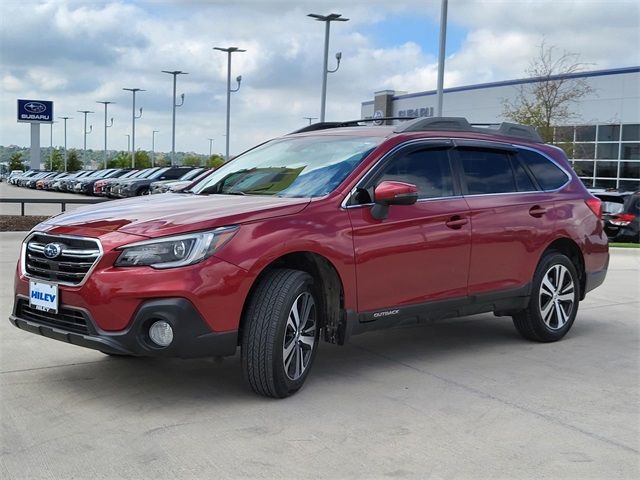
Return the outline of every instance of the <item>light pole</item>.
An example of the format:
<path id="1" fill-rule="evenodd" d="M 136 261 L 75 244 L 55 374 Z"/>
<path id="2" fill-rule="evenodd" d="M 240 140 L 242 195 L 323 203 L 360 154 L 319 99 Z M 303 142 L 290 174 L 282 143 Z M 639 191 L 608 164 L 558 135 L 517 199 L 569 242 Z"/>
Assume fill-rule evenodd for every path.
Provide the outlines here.
<path id="1" fill-rule="evenodd" d="M 96 103 L 104 104 L 104 167 L 106 170 L 107 166 L 107 129 L 113 126 L 113 119 L 112 117 L 109 124 L 107 123 L 108 113 L 107 115 L 108 105 L 116 102 L 108 101 L 97 101 Z"/>
<path id="2" fill-rule="evenodd" d="M 209 157 L 213 156 L 212 155 L 212 146 L 214 139 L 212 138 L 208 138 L 209 142 Z"/>
<path id="3" fill-rule="evenodd" d="M 237 84 L 237 88 L 231 90 L 231 55 L 235 52 L 245 52 L 246 50 L 235 47 L 222 48 L 220 47 L 214 47 L 214 49 L 227 53 L 227 98 L 226 121 L 226 137 L 225 160 L 229 162 L 230 124 L 230 96 L 232 92 L 237 92 L 240 88 L 242 76 L 236 77 Z"/>
<path id="4" fill-rule="evenodd" d="M 83 113 L 84 115 L 84 120 L 83 139 L 84 137 L 83 146 L 83 163 L 86 168 L 86 136 L 92 132 L 92 125 L 90 125 L 90 128 L 88 132 L 87 129 L 87 115 L 95 112 L 86 110 L 84 111 L 78 111 L 78 113 Z"/>
<path id="5" fill-rule="evenodd" d="M 152 133 L 152 153 L 151 157 L 152 165 L 150 166 L 154 167 L 155 165 L 155 134 L 159 132 L 158 130 L 153 130 Z"/>
<path id="6" fill-rule="evenodd" d="M 319 117 L 303 117 L 303 118 L 308 120 L 309 124 L 310 125 L 311 125 L 313 120 L 317 119 Z"/>
<path id="7" fill-rule="evenodd" d="M 320 122 L 325 122 L 326 101 L 327 79 L 327 74 L 336 72 L 339 68 L 342 55 L 340 51 L 336 54 L 337 64 L 336 68 L 332 70 L 328 70 L 328 51 L 329 47 L 330 25 L 332 21 L 346 22 L 350 19 L 342 18 L 341 14 L 332 13 L 326 16 L 310 13 L 308 16 L 317 20 L 325 23 L 324 58 L 323 62 L 322 81 L 321 106 L 320 117 Z"/>
<path id="8" fill-rule="evenodd" d="M 130 145 L 131 135 L 129 134 L 125 134 L 125 135 L 127 138 L 127 153 L 131 152 L 130 151 Z"/>
<path id="9" fill-rule="evenodd" d="M 67 120 L 72 119 L 72 117 L 58 117 L 63 120 L 64 120 L 64 170 L 66 173 L 67 169 Z"/>
<path id="10" fill-rule="evenodd" d="M 53 168 L 53 124 L 58 122 L 52 120 L 50 126 L 50 169 L 52 172 Z"/>
<path id="11" fill-rule="evenodd" d="M 448 0 L 442 0 L 441 7 L 440 33 L 439 40 L 439 53 L 438 62 L 437 85 L 437 116 L 441 117 L 443 113 L 443 91 L 444 69 L 446 46 L 446 36 L 447 14 Z"/>
<path id="12" fill-rule="evenodd" d="M 164 73 L 171 74 L 173 77 L 173 90 L 172 113 L 172 142 L 171 163 L 172 167 L 175 163 L 175 133 L 176 111 L 176 107 L 181 107 L 184 103 L 184 93 L 181 94 L 181 103 L 176 105 L 176 83 L 177 75 L 184 75 L 188 74 L 187 72 L 177 71 L 161 71 Z"/>
<path id="13" fill-rule="evenodd" d="M 141 118 L 143 109 L 140 107 L 138 116 L 136 116 L 136 92 L 140 91 L 141 92 L 146 90 L 138 88 L 123 88 L 123 90 L 130 91 L 132 92 L 132 132 L 131 134 L 132 168 L 135 168 L 135 125 L 136 119 Z"/>

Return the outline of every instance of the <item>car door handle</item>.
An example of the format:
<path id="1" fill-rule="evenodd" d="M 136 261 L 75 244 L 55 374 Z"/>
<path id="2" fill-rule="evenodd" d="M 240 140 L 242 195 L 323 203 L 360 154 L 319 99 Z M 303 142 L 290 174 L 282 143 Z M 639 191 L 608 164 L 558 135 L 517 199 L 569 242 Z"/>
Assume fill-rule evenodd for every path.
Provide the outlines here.
<path id="1" fill-rule="evenodd" d="M 463 226 L 468 223 L 468 219 L 457 215 L 453 215 L 445 224 L 448 228 L 455 229 L 459 229 Z"/>
<path id="2" fill-rule="evenodd" d="M 546 213 L 547 209 L 539 206 L 534 206 L 529 211 L 529 213 L 532 217 L 539 218 L 541 217 Z"/>

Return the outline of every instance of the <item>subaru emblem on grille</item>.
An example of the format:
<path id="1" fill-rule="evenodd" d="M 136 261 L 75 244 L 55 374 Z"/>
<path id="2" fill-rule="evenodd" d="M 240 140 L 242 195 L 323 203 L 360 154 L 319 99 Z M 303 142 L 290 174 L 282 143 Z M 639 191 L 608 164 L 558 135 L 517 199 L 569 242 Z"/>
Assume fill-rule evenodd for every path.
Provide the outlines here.
<path id="1" fill-rule="evenodd" d="M 49 243 L 45 245 L 44 250 L 43 252 L 46 257 L 52 259 L 57 257 L 61 254 L 63 249 L 63 245 L 56 243 Z"/>

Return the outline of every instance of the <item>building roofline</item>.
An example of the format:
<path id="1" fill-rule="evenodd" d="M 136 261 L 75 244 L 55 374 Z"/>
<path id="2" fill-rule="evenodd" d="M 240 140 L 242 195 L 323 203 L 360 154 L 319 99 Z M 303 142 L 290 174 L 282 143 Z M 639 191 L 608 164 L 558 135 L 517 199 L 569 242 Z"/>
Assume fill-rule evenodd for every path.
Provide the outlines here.
<path id="1" fill-rule="evenodd" d="M 445 93 L 450 93 L 475 90 L 480 89 L 517 85 L 540 82 L 547 79 L 547 77 L 534 77 L 530 78 L 526 78 L 485 83 L 465 86 L 446 88 L 442 91 Z M 583 78 L 633 73 L 640 73 L 640 66 L 627 67 L 579 72 L 568 74 L 561 74 L 548 77 L 548 79 L 553 80 L 576 78 Z M 392 97 L 393 100 L 403 99 L 426 96 L 436 95 L 437 90 L 430 90 L 421 92 L 399 95 Z M 375 101 L 364 101 L 361 105 L 372 105 Z"/>

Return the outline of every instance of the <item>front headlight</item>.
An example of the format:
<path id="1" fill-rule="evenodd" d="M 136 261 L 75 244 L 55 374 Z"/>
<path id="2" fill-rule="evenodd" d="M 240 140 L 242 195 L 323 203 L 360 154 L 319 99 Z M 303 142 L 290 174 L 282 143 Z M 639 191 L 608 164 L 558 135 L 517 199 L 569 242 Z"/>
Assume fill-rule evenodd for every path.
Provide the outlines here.
<path id="1" fill-rule="evenodd" d="M 238 226 L 231 226 L 214 229 L 210 231 L 200 232 L 139 242 L 124 246 L 119 248 L 122 252 L 116 261 L 114 266 L 121 267 L 149 266 L 159 269 L 180 267 L 198 263 L 211 255 L 233 237 L 238 230 Z"/>

